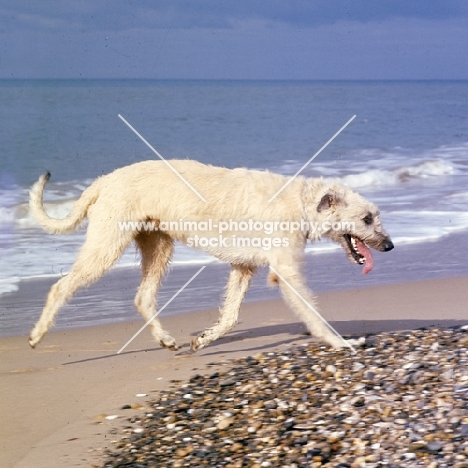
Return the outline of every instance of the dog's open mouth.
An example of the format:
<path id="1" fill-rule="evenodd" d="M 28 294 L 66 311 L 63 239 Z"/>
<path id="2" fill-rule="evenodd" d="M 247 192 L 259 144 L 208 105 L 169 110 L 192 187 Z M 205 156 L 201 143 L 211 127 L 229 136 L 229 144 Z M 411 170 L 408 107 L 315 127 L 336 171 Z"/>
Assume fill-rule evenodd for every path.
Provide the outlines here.
<path id="1" fill-rule="evenodd" d="M 368 273 L 372 270 L 373 266 L 373 260 L 372 255 L 369 248 L 358 238 L 349 234 L 345 234 L 344 237 L 348 246 L 350 252 L 355 262 L 364 266 L 362 271 L 363 275 Z"/>

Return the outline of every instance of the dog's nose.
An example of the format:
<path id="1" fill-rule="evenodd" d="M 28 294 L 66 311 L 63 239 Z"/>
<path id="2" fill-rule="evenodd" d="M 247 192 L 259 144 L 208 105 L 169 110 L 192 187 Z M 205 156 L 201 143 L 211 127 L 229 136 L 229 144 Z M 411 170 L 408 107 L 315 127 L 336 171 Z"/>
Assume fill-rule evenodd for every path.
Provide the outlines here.
<path id="1" fill-rule="evenodd" d="M 383 251 L 386 252 L 392 250 L 394 247 L 394 245 L 392 241 L 390 240 L 386 242 L 383 247 Z"/>

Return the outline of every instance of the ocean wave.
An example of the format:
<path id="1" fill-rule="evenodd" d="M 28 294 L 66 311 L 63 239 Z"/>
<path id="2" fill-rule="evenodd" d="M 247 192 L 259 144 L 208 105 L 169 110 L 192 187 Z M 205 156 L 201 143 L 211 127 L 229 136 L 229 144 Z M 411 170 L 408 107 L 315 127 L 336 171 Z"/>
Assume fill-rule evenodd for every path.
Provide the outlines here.
<path id="1" fill-rule="evenodd" d="M 452 163 L 444 160 L 432 160 L 420 162 L 414 165 L 392 168 L 394 169 L 373 169 L 359 173 L 343 175 L 339 177 L 327 178 L 327 180 L 334 181 L 338 181 L 354 189 L 373 188 L 389 186 L 407 183 L 413 180 L 426 179 L 433 177 L 452 175 L 456 173 L 456 169 Z"/>
<path id="2" fill-rule="evenodd" d="M 53 202 L 47 202 L 43 204 L 46 213 L 51 217 L 57 219 L 62 219 L 67 217 L 71 211 L 76 199 L 69 199 Z M 14 223 L 22 227 L 38 227 L 37 221 L 31 216 L 28 203 L 24 203 L 14 208 Z"/>
<path id="3" fill-rule="evenodd" d="M 452 146 L 443 146 L 419 152 L 395 146 L 392 150 L 384 150 L 376 148 L 360 149 L 345 155 L 340 155 L 331 159 L 324 155 L 316 159 L 304 168 L 301 174 L 307 177 L 324 177 L 325 180 L 343 183 L 354 189 L 368 189 L 399 185 L 458 174 L 467 174 L 468 143 Z M 283 161 L 279 164 L 274 164 L 268 169 L 287 175 L 294 175 L 307 161 L 289 159 Z"/>
<path id="4" fill-rule="evenodd" d="M 30 187 L 22 187 L 14 185 L 6 189 L 4 188 L 0 189 L 0 225 L 5 224 L 13 224 L 19 227 L 33 227 L 38 225 L 30 215 L 29 210 L 29 193 Z M 51 217 L 60 219 L 66 217 L 70 212 L 74 202 L 79 198 L 91 181 L 87 180 L 81 181 L 74 180 L 74 181 L 50 183 L 46 187 L 44 199 L 44 207 L 46 211 Z"/>

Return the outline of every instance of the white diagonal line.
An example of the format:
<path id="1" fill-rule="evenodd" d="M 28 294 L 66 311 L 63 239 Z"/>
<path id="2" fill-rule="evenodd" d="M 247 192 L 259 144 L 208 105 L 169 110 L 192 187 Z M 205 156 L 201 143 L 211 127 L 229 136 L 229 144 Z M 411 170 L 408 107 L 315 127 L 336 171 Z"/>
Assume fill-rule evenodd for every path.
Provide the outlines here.
<path id="1" fill-rule="evenodd" d="M 305 305 L 309 307 L 318 318 L 324 322 L 327 327 L 337 336 L 356 354 L 355 348 L 349 343 L 329 324 L 327 320 L 323 318 L 317 310 L 305 299 L 299 294 L 296 289 L 292 286 L 270 265 L 270 268 L 293 292 L 295 294 L 302 300 Z"/>
<path id="2" fill-rule="evenodd" d="M 152 145 L 121 115 L 119 113 L 118 116 L 137 136 L 157 155 L 176 175 L 196 194 L 202 201 L 206 202 L 205 198 L 178 172 L 175 168 L 170 165 L 166 159 L 162 157 L 160 153 L 154 149 Z"/>
<path id="3" fill-rule="evenodd" d="M 179 295 L 207 266 L 203 266 L 172 296 L 159 310 L 156 314 L 141 327 L 132 337 L 117 353 L 118 355 L 140 334 L 159 314 Z"/>
<path id="4" fill-rule="evenodd" d="M 297 171 L 295 175 L 290 178 L 281 188 L 281 189 L 276 192 L 268 201 L 269 203 L 291 183 L 310 163 L 330 144 L 349 124 L 355 119 L 356 115 L 353 115 L 353 117 L 349 119 L 347 123 L 340 128 L 311 158 Z"/>

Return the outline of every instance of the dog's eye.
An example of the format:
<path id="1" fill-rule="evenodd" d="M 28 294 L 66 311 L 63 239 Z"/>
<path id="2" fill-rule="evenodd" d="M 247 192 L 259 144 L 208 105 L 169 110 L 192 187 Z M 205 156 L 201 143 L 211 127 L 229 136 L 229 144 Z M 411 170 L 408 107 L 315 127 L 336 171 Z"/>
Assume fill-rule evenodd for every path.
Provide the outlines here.
<path id="1" fill-rule="evenodd" d="M 373 222 L 373 218 L 372 214 L 369 214 L 363 218 L 364 223 L 367 225 L 371 225 Z"/>

